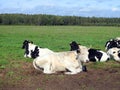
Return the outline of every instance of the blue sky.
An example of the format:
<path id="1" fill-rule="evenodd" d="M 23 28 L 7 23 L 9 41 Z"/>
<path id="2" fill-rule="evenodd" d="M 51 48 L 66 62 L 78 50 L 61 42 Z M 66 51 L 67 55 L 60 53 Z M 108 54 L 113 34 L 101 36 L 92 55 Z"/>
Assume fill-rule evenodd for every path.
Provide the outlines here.
<path id="1" fill-rule="evenodd" d="M 120 17 L 120 0 L 0 0 L 0 14 L 5 13 L 15 13 L 32 14 L 44 14 L 61 15 L 77 16 L 94 17 L 92 16 L 99 17 Z"/>

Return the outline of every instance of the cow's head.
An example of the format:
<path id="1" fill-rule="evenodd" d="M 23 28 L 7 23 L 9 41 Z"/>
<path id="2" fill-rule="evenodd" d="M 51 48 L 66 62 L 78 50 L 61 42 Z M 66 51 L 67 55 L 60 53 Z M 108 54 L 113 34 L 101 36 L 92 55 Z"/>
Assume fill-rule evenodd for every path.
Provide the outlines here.
<path id="1" fill-rule="evenodd" d="M 105 47 L 106 50 L 109 50 L 111 48 L 119 46 L 118 45 L 118 44 L 117 40 L 112 39 L 108 41 L 107 40 Z"/>
<path id="2" fill-rule="evenodd" d="M 106 42 L 105 47 L 106 50 L 108 50 L 112 48 L 116 48 L 114 47 L 120 48 L 120 38 L 115 38 L 117 39 L 110 39 L 110 40 Z"/>
<path id="3" fill-rule="evenodd" d="M 28 40 L 24 40 L 23 44 L 22 49 L 24 49 L 28 48 L 28 44 L 30 43 L 34 43 L 33 42 Z"/>
<path id="4" fill-rule="evenodd" d="M 72 51 L 77 50 L 78 53 L 79 51 L 79 46 L 76 41 L 72 41 L 70 44 L 71 49 L 69 50 Z"/>
<path id="5" fill-rule="evenodd" d="M 88 48 L 79 44 L 78 44 L 74 41 L 70 43 L 71 51 L 76 50 L 77 50 L 77 51 L 78 54 L 77 59 L 84 63 L 85 62 L 89 62 L 88 55 Z"/>
<path id="6" fill-rule="evenodd" d="M 38 48 L 37 46 L 33 44 L 33 42 L 28 40 L 24 40 L 23 44 L 22 49 L 25 49 L 24 57 L 27 57 L 32 58 L 37 56 L 39 55 L 36 55 L 39 53 L 37 52 L 37 54 L 34 54 L 35 53 L 36 53 L 36 51 Z"/>
<path id="7" fill-rule="evenodd" d="M 88 48 L 85 46 L 79 45 L 80 54 L 79 57 L 81 61 L 86 63 L 89 62 L 88 54 L 89 56 Z"/>
<path id="8" fill-rule="evenodd" d="M 120 49 L 118 48 L 112 48 L 107 51 L 108 55 L 109 55 L 115 60 L 120 62 Z"/>

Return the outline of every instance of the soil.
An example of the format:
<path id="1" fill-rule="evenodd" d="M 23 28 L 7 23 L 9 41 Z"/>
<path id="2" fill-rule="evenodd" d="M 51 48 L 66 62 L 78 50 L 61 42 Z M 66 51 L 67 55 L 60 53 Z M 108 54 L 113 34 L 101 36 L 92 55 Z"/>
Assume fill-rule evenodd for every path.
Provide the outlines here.
<path id="1" fill-rule="evenodd" d="M 120 90 L 120 68 L 118 67 L 112 68 L 108 67 L 103 69 L 99 68 L 98 69 L 90 68 L 86 68 L 89 70 L 86 72 L 82 72 L 78 74 L 74 75 L 64 75 L 62 72 L 60 73 L 48 75 L 42 73 L 42 72 L 35 70 L 30 62 L 25 62 L 23 63 L 21 65 L 21 63 L 15 66 L 16 65 L 10 66 L 13 68 L 9 68 L 0 70 L 0 90 Z M 16 67 L 18 68 L 15 68 Z"/>

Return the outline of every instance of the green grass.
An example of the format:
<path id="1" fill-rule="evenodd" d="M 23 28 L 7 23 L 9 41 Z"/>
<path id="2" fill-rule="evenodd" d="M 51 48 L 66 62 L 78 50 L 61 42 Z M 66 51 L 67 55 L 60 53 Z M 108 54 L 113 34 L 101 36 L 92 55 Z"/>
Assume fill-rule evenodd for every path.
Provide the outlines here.
<path id="1" fill-rule="evenodd" d="M 12 86 L 17 86 L 19 87 L 24 82 L 28 83 L 24 85 L 30 86 L 34 86 L 34 85 L 33 81 L 31 84 L 31 79 L 32 77 L 37 78 L 39 77 L 35 75 L 30 66 L 32 65 L 32 59 L 26 58 L 23 57 L 24 51 L 25 50 L 21 49 L 23 41 L 27 39 L 32 41 L 37 45 L 48 48 L 54 51 L 66 51 L 70 50 L 70 48 L 69 43 L 72 41 L 76 41 L 85 46 L 100 49 L 105 50 L 105 48 L 104 46 L 107 40 L 111 39 L 109 38 L 114 38 L 119 36 L 120 34 L 120 27 L 95 27 L 89 26 L 91 27 L 85 26 L 40 26 L 0 26 L 0 88 L 3 87 L 5 86 L 3 85 Z M 119 63 L 116 62 L 112 60 L 111 61 L 102 63 L 99 62 L 95 63 L 90 63 L 86 64 L 89 71 L 90 68 L 98 69 L 111 68 L 118 68 L 120 67 Z M 46 83 L 47 80 L 51 80 L 54 79 L 54 75 L 44 75 L 44 78 L 43 83 Z M 65 76 L 63 75 L 58 75 L 58 79 L 64 80 Z M 39 87 L 35 89 L 38 90 L 43 90 L 42 87 Z M 85 84 L 84 86 L 83 84 L 82 88 L 86 88 Z"/>
<path id="2" fill-rule="evenodd" d="M 74 40 L 80 43 L 81 44 L 86 46 L 95 48 L 104 50 L 104 46 L 107 40 L 111 39 L 109 38 L 114 38 L 119 36 L 120 34 L 120 27 L 104 27 L 80 26 L 0 26 L 0 67 L 3 68 L 6 66 L 2 66 L 10 63 L 8 62 L 15 61 L 28 60 L 23 57 L 24 52 L 25 51 L 21 49 L 23 41 L 26 39 L 31 40 L 36 44 L 42 47 L 46 47 L 54 51 L 66 51 L 70 49 L 69 43 Z"/>

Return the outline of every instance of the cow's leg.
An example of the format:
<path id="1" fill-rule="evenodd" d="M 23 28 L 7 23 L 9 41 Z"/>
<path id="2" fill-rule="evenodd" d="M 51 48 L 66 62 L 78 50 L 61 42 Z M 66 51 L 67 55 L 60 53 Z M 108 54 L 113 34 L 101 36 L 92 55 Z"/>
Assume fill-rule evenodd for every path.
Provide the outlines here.
<path id="1" fill-rule="evenodd" d="M 52 65 L 49 63 L 47 63 L 44 67 L 44 71 L 43 72 L 47 74 L 51 74 L 56 72 L 53 71 Z"/>
<path id="2" fill-rule="evenodd" d="M 76 74 L 82 71 L 83 70 L 79 67 L 74 68 L 76 67 L 68 67 L 67 69 L 71 72 L 65 72 L 65 74 Z"/>

